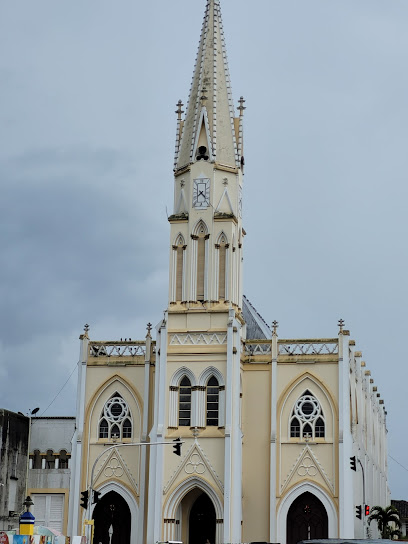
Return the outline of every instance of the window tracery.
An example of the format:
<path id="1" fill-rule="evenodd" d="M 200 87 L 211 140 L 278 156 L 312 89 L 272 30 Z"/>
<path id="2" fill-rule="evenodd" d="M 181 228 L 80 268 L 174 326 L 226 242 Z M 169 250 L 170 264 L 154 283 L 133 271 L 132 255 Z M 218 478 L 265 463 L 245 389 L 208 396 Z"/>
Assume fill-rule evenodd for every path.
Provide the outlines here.
<path id="1" fill-rule="evenodd" d="M 105 404 L 99 422 L 99 438 L 103 438 L 116 439 L 120 440 L 124 438 L 132 438 L 132 419 L 129 407 L 124 399 L 119 393 L 115 393 Z"/>
<path id="2" fill-rule="evenodd" d="M 318 400 L 310 391 L 306 390 L 302 396 L 297 400 L 291 414 L 290 425 L 290 438 L 308 438 L 312 439 L 325 437 L 325 421 L 323 412 L 320 404 Z"/>

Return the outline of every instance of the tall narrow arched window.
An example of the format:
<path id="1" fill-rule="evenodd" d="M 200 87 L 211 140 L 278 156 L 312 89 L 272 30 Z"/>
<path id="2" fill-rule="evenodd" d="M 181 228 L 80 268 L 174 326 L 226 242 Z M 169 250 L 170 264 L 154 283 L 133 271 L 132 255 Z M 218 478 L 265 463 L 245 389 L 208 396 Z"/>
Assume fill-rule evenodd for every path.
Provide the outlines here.
<path id="1" fill-rule="evenodd" d="M 325 437 L 325 420 L 321 406 L 318 400 L 310 391 L 306 390 L 302 396 L 297 400 L 291 414 L 290 425 L 290 437 L 308 438 L 312 439 Z"/>
<path id="2" fill-rule="evenodd" d="M 227 283 L 228 263 L 227 252 L 229 245 L 226 236 L 222 233 L 220 236 L 216 245 L 216 250 L 218 250 L 218 268 L 217 272 L 218 280 L 218 300 L 223 300 L 228 299 L 228 281 Z"/>
<path id="3" fill-rule="evenodd" d="M 173 287 L 174 291 L 173 292 L 172 300 L 179 302 L 184 300 L 185 296 L 184 292 L 185 270 L 185 253 L 186 245 L 183 236 L 180 234 L 177 238 L 175 244 L 173 247 L 173 276 L 174 274 Z"/>
<path id="4" fill-rule="evenodd" d="M 209 236 L 207 227 L 203 221 L 200 221 L 197 226 L 192 237 L 196 244 L 196 283 L 195 288 L 197 301 L 203 301 L 206 299 L 207 263 L 207 248 Z"/>
<path id="5" fill-rule="evenodd" d="M 219 384 L 217 379 L 213 376 L 207 381 L 206 392 L 206 426 L 219 426 Z"/>
<path id="6" fill-rule="evenodd" d="M 126 402 L 119 393 L 114 393 L 114 395 L 106 402 L 99 420 L 99 429 L 98 434 L 99 438 L 116 439 L 120 440 L 124 438 L 132 438 L 132 418 L 129 407 Z"/>
<path id="7" fill-rule="evenodd" d="M 184 376 L 180 383 L 179 390 L 179 410 L 178 425 L 191 427 L 191 411 L 192 405 L 191 401 L 192 397 L 192 390 L 191 383 L 187 376 Z"/>

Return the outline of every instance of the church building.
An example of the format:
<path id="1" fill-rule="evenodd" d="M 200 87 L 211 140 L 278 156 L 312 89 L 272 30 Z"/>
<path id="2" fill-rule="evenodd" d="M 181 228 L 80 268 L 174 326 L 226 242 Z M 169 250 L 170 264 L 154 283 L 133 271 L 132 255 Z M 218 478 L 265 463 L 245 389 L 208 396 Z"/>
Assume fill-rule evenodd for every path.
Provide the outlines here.
<path id="1" fill-rule="evenodd" d="M 170 224 L 169 253 L 169 293 L 165 315 L 141 340 L 94 340 L 87 325 L 80 338 L 76 422 L 72 448 L 68 535 L 82 534 L 84 519 L 94 519 L 94 543 L 151 544 L 175 540 L 188 544 L 260 542 L 291 544 L 306 538 L 363 538 L 376 535 L 374 526 L 368 527 L 364 505 L 388 505 L 386 411 L 369 371 L 342 320 L 333 325 L 333 338 L 280 339 L 277 321 L 269 327 L 243 293 L 243 259 L 245 232 L 242 216 L 242 193 L 244 181 L 244 99 L 233 102 L 219 0 L 207 0 L 188 104 L 178 103 L 174 176 L 174 201 Z M 79 505 L 81 492 L 91 488 L 99 492 L 98 500 L 86 511 Z M 181 456 L 174 455 L 173 440 L 181 438 Z"/>

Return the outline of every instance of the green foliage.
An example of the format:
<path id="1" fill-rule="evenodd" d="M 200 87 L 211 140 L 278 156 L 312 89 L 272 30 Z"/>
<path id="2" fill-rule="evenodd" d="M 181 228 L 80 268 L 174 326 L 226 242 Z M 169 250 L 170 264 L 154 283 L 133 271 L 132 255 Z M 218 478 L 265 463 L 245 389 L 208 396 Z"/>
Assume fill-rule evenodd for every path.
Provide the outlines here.
<path id="1" fill-rule="evenodd" d="M 399 530 L 394 527 L 401 528 L 401 522 L 399 518 L 399 512 L 394 506 L 390 505 L 383 509 L 381 506 L 372 506 L 371 511 L 368 521 L 369 525 L 373 520 L 377 522 L 378 529 L 381 534 L 381 538 L 386 539 L 391 539 L 395 536 L 400 536 L 401 534 Z"/>

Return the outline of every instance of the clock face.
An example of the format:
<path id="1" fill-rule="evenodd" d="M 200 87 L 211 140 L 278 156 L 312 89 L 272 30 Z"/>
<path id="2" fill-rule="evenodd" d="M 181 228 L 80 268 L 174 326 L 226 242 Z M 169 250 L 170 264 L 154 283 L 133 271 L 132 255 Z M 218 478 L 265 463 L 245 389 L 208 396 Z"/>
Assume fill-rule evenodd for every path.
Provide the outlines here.
<path id="1" fill-rule="evenodd" d="M 193 207 L 200 209 L 206 209 L 210 204 L 210 180 L 207 178 L 200 178 L 195 180 L 194 179 L 193 188 Z"/>

